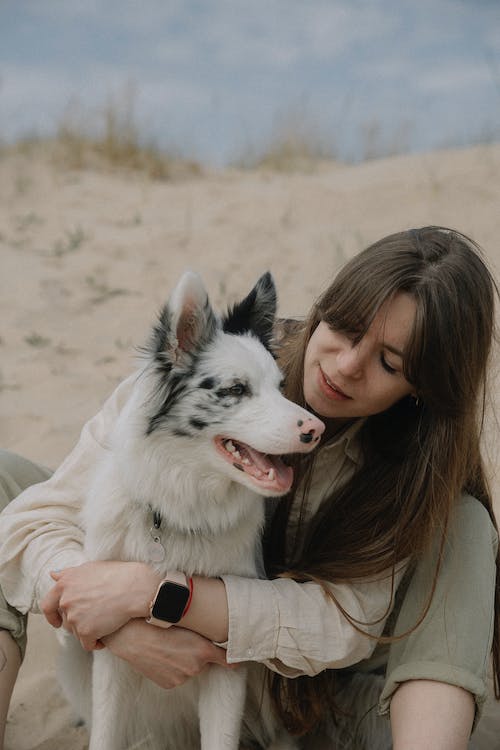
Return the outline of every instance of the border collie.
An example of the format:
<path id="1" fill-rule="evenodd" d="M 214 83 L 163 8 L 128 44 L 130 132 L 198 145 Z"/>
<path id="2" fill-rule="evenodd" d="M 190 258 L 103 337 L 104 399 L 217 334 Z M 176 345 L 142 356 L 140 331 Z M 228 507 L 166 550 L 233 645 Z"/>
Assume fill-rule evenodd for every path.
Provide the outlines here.
<path id="1" fill-rule="evenodd" d="M 85 551 L 89 559 L 135 560 L 149 563 L 162 575 L 175 569 L 191 575 L 218 576 L 225 574 L 259 577 L 260 538 L 264 520 L 264 497 L 279 497 L 290 491 L 294 471 L 278 457 L 283 454 L 311 451 L 318 443 L 325 426 L 319 419 L 282 396 L 282 375 L 270 350 L 276 307 L 276 292 L 270 273 L 263 275 L 247 297 L 221 317 L 215 315 L 199 276 L 186 272 L 163 309 L 144 352 L 145 362 L 135 381 L 130 396 L 113 429 L 109 454 L 98 468 L 81 516 L 86 532 Z M 256 663 L 231 670 L 212 664 L 202 674 L 173 689 L 165 691 L 133 671 L 128 665 L 105 649 L 86 655 L 75 638 L 67 638 L 63 683 L 70 700 L 84 714 L 90 728 L 90 750 L 195 750 L 235 750 L 239 747 L 248 673 L 252 672 L 255 710 L 244 721 L 246 739 L 273 750 L 295 748 L 294 742 L 277 726 L 262 688 L 264 668 Z M 83 680 L 82 663 L 93 659 L 91 679 Z M 247 710 L 253 690 L 250 686 L 246 700 Z"/>

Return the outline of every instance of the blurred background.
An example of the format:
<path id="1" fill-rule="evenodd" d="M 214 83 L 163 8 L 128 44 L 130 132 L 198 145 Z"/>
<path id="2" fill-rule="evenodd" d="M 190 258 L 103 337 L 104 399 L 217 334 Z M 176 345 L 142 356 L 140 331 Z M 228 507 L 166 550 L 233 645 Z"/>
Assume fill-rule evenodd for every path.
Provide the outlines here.
<path id="1" fill-rule="evenodd" d="M 144 341 L 159 308 L 186 267 L 200 272 L 218 309 L 246 294 L 263 271 L 270 269 L 277 283 L 280 315 L 302 317 L 345 260 L 375 240 L 400 229 L 434 223 L 457 228 L 478 240 L 500 279 L 500 0 L 0 0 L 0 445 L 52 467 L 57 466 L 77 440 L 81 428 L 120 381 L 138 365 L 136 347 Z M 29 650 L 11 703 L 6 750 L 86 750 L 85 728 L 75 727 L 55 678 L 53 633 L 39 616 L 30 619 Z M 500 467 L 499 418 L 488 402 L 484 449 L 500 514 Z M 475 750 L 500 750 L 499 705 L 490 703 L 475 739 Z M 500 416 L 500 387 L 491 385 L 491 397 Z M 491 373 L 500 377 L 500 352 Z"/>
<path id="2" fill-rule="evenodd" d="M 146 144 L 214 166 L 249 165 L 284 141 L 300 143 L 317 154 L 355 162 L 372 157 L 488 142 L 500 139 L 500 2 L 491 0 L 224 0 L 2 0 L 0 7 L 0 137 L 4 144 L 23 138 L 42 137 L 72 128 L 97 136 L 109 125 L 110 112 Z"/>

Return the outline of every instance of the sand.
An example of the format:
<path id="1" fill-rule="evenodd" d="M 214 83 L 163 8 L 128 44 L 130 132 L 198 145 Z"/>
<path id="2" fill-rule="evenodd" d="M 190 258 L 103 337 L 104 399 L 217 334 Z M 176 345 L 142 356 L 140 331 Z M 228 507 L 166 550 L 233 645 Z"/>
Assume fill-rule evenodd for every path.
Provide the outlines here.
<path id="1" fill-rule="evenodd" d="M 339 266 L 364 246 L 388 233 L 413 226 L 437 224 L 458 228 L 479 241 L 500 277 L 500 145 L 492 145 L 413 156 L 403 156 L 351 166 L 324 163 L 308 174 L 226 171 L 169 183 L 153 182 L 141 175 L 92 171 L 74 172 L 56 168 L 42 155 L 13 155 L 0 159 L 0 343 L 1 445 L 54 468 L 72 447 L 84 422 L 94 414 L 115 385 L 135 367 L 134 345 L 141 345 L 159 308 L 185 268 L 197 270 L 204 279 L 214 305 L 223 305 L 246 293 L 264 270 L 271 270 L 278 286 L 281 315 L 302 316 Z M 85 729 L 74 727 L 54 676 L 54 636 L 40 616 L 31 617 L 29 650 L 13 695 L 6 742 L 7 750 L 79 750 L 87 745 Z M 477 747 L 490 750 L 500 747 L 500 728 L 495 734 L 487 719 Z M 490 438 L 490 462 L 493 469 L 499 462 Z M 497 475 L 493 480 L 498 504 L 500 480 Z M 496 705 L 491 711 L 500 724 L 500 709 Z"/>

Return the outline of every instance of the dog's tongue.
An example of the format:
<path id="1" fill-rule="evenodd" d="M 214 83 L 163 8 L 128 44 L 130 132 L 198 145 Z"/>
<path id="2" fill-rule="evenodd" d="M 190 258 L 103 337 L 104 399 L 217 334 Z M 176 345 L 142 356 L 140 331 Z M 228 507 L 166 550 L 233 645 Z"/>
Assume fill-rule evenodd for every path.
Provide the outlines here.
<path id="1" fill-rule="evenodd" d="M 293 480 L 293 469 L 285 464 L 278 456 L 272 456 L 258 452 L 245 443 L 245 450 L 248 454 L 254 466 L 263 473 L 262 478 L 259 478 L 261 484 L 268 489 L 276 489 L 283 492 L 287 492 L 291 488 Z M 269 477 L 269 470 L 274 470 L 274 479 Z M 251 472 L 254 477 L 254 472 Z"/>

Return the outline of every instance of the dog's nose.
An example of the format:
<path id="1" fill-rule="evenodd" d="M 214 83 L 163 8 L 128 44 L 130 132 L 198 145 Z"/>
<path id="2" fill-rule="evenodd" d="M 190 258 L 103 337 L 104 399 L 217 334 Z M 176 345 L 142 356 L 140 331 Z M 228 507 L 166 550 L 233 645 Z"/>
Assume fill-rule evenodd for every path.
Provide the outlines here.
<path id="1" fill-rule="evenodd" d="M 318 442 L 325 428 L 325 426 L 322 421 L 312 416 L 305 419 L 299 419 L 297 422 L 300 432 L 299 441 L 305 444 L 314 443 Z"/>

